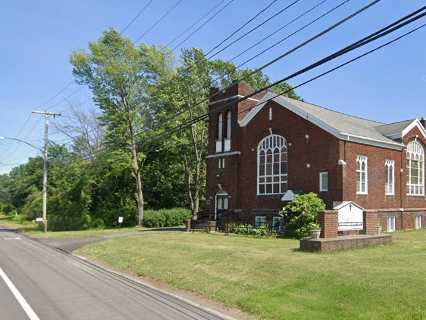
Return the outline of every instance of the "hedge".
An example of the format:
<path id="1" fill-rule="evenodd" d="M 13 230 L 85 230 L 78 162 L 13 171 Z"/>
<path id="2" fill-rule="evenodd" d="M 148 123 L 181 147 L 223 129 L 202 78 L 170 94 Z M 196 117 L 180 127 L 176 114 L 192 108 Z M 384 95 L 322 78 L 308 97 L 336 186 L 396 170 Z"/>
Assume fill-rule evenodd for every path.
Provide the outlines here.
<path id="1" fill-rule="evenodd" d="M 144 211 L 144 226 L 149 228 L 168 227 L 172 227 L 185 225 L 186 221 L 191 218 L 192 214 L 190 210 L 183 208 L 174 208 L 172 209 L 148 210 Z"/>

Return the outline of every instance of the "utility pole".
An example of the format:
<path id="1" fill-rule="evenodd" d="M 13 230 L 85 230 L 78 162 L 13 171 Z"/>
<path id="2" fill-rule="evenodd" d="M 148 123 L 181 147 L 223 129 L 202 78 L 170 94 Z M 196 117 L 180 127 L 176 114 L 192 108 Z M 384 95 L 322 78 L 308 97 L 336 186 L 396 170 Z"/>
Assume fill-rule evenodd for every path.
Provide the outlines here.
<path id="1" fill-rule="evenodd" d="M 43 218 L 44 232 L 47 232 L 48 225 L 47 216 L 47 196 L 48 174 L 48 140 L 49 118 L 51 117 L 56 118 L 62 115 L 58 113 L 49 112 L 45 111 L 34 111 L 31 113 L 41 115 L 45 118 L 44 133 L 44 138 L 43 161 L 43 184 L 42 197 L 43 205 L 42 203 Z"/>

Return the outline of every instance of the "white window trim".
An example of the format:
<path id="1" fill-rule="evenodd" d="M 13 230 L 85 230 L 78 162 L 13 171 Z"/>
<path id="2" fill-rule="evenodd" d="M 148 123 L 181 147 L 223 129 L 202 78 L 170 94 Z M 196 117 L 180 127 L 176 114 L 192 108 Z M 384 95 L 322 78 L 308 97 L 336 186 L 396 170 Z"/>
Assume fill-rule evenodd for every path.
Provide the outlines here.
<path id="1" fill-rule="evenodd" d="M 268 114 L 269 121 L 272 121 L 273 116 L 273 112 L 272 107 L 269 107 Z"/>
<path id="2" fill-rule="evenodd" d="M 228 210 L 229 206 L 229 194 L 225 192 L 221 191 L 223 192 L 220 192 L 215 195 L 215 200 L 214 198 L 215 204 L 215 220 L 217 220 L 217 214 L 219 209 L 218 208 L 218 198 L 222 198 L 222 202 L 224 198 L 225 200 L 226 198 L 226 208 L 220 210 Z M 225 203 L 221 203 L 223 204 L 224 207 L 225 205 Z"/>
<path id="3" fill-rule="evenodd" d="M 387 232 L 395 232 L 396 230 L 396 216 L 388 216 L 387 219 Z"/>
<path id="4" fill-rule="evenodd" d="M 328 177 L 329 179 L 328 172 L 329 171 L 323 171 L 319 173 L 319 191 L 322 192 L 328 192 L 329 190 L 329 184 Z M 323 177 L 326 176 L 327 176 L 327 184 L 326 188 L 323 188 Z"/>
<path id="5" fill-rule="evenodd" d="M 423 227 L 423 216 L 421 215 L 416 215 L 415 220 L 415 229 L 418 230 L 422 229 Z M 419 224 L 418 222 L 419 219 Z"/>
<path id="6" fill-rule="evenodd" d="M 260 160 L 260 151 L 265 151 L 265 164 L 266 162 L 266 154 L 269 149 L 273 152 L 276 147 L 271 148 L 266 148 L 262 149 L 262 144 L 268 140 L 270 142 L 275 138 L 281 140 L 283 144 L 281 148 L 285 148 L 288 153 L 287 143 L 286 139 L 279 135 L 274 134 L 270 134 L 262 139 L 258 144 L 257 153 L 257 164 L 256 162 L 257 170 L 257 195 L 260 196 L 276 195 L 280 195 L 284 194 L 287 190 L 286 191 L 281 190 L 281 183 L 287 183 L 287 188 L 288 190 L 288 155 L 287 158 L 287 174 L 281 174 L 282 158 L 282 154 L 280 151 L 279 180 L 279 186 L 280 192 L 276 193 L 273 192 L 273 182 L 272 183 L 272 192 L 267 194 L 266 190 L 266 182 L 265 185 L 265 193 L 260 193 L 260 172 L 259 168 Z M 271 176 L 273 181 L 274 177 L 273 172 Z M 265 170 L 265 176 L 262 176 L 266 178 L 266 167 Z M 282 178 L 285 177 L 285 179 Z M 273 162 L 272 165 L 273 166 Z"/>
<path id="7" fill-rule="evenodd" d="M 364 171 L 360 169 L 358 169 L 358 162 L 362 163 L 365 162 L 365 190 L 358 190 L 358 180 L 356 181 L 356 185 L 357 191 L 356 189 L 356 194 L 361 195 L 367 195 L 368 193 L 368 156 L 358 155 L 356 161 L 356 179 L 358 179 L 358 173 L 360 173 L 360 177 L 362 177 L 362 174 Z M 361 186 L 362 180 L 362 179 L 361 179 L 360 184 Z"/>
<path id="8" fill-rule="evenodd" d="M 388 184 L 386 182 L 386 176 L 385 179 L 385 195 L 391 196 L 395 195 L 395 161 L 393 160 L 385 160 L 385 173 L 389 182 L 389 177 L 391 182 L 392 183 Z M 388 171 L 389 169 L 390 171 L 390 172 Z"/>
<path id="9" fill-rule="evenodd" d="M 408 189 L 405 193 L 409 196 L 425 196 L 425 152 L 423 147 L 416 139 L 407 144 L 406 159 L 408 162 L 408 167 L 406 167 L 408 174 L 408 178 L 406 182 L 406 185 Z M 412 161 L 414 160 L 419 162 L 419 167 L 417 168 L 419 171 L 419 178 L 421 181 L 420 183 L 414 184 L 411 183 L 412 175 L 412 168 L 413 170 Z M 422 192 L 412 192 L 412 188 L 420 188 Z M 413 157 L 417 157 L 417 159 L 413 159 Z"/>

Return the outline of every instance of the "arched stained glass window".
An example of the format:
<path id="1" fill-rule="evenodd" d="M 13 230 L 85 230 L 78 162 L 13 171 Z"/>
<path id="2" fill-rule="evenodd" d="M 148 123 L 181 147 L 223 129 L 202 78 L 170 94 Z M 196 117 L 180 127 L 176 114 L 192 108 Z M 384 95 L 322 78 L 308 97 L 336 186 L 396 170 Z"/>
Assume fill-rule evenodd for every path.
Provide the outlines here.
<path id="1" fill-rule="evenodd" d="M 406 175 L 407 195 L 419 196 L 423 196 L 425 194 L 424 189 L 425 188 L 424 181 L 424 166 L 425 154 L 423 146 L 419 142 L 415 140 L 410 142 L 407 146 L 406 157 Z"/>
<path id="2" fill-rule="evenodd" d="M 263 195 L 284 194 L 288 189 L 288 165 L 287 144 L 285 138 L 276 134 L 272 134 L 259 141 L 257 153 L 257 190 L 258 194 Z"/>

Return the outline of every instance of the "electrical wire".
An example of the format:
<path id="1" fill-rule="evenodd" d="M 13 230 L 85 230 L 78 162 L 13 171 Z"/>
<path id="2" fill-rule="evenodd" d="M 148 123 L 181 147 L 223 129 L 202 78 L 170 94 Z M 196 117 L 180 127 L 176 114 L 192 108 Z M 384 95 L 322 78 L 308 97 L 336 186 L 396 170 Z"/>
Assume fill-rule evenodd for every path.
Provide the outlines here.
<path id="1" fill-rule="evenodd" d="M 235 30 L 229 35 L 219 43 L 209 50 L 206 54 L 206 56 L 207 56 L 231 38 L 237 33 L 242 30 L 242 29 L 253 21 L 260 15 L 275 4 L 278 0 L 273 0 L 265 7 L 259 11 L 252 17 Z"/>
<path id="2" fill-rule="evenodd" d="M 352 19 L 381 1 L 382 0 L 375 0 L 357 10 L 330 26 L 308 39 L 299 44 L 295 47 L 282 54 L 269 62 L 248 73 L 248 74 L 241 78 L 234 81 L 234 82 L 238 82 L 243 81 L 247 79 L 280 60 L 302 48 L 315 40 L 320 38 L 333 30 L 337 28 L 341 25 Z M 199 101 L 196 101 L 191 108 L 197 106 L 210 100 L 216 96 L 230 88 L 232 84 L 231 85 L 221 88 L 216 92 L 208 97 Z M 166 119 L 165 124 L 166 124 L 178 117 L 182 114 L 188 111 L 186 108 L 178 112 L 168 119 Z"/>
<path id="3" fill-rule="evenodd" d="M 276 34 L 292 24 L 298 20 L 311 12 L 329 0 L 323 0 L 318 3 L 298 16 L 274 31 L 266 36 L 238 54 L 229 60 L 233 61 L 239 57 L 257 46 Z"/>
<path id="4" fill-rule="evenodd" d="M 172 51 L 176 50 L 179 47 L 188 40 L 196 33 L 213 19 L 224 10 L 232 3 L 234 2 L 234 0 L 230 0 L 214 14 L 202 24 L 197 28 L 181 41 L 176 45 L 172 48 Z"/>
<path id="5" fill-rule="evenodd" d="M 206 56 L 210 59 L 229 48 L 237 42 L 241 40 L 250 34 L 264 25 L 268 22 L 282 14 L 296 4 L 302 0 L 296 0 L 291 3 L 268 18 L 245 33 L 236 39 L 232 41 L 226 46 L 218 51 L 210 55 Z"/>
<path id="6" fill-rule="evenodd" d="M 170 47 L 173 43 L 179 39 L 190 30 L 197 25 L 197 24 L 208 16 L 221 5 L 225 2 L 225 0 L 221 0 L 218 4 L 215 5 L 188 27 L 185 29 L 171 40 L 166 44 L 166 47 Z"/>
<path id="7" fill-rule="evenodd" d="M 140 41 L 150 32 L 161 22 L 174 10 L 181 4 L 183 0 L 178 0 L 158 19 L 149 27 L 135 40 L 136 43 Z"/>
<path id="8" fill-rule="evenodd" d="M 386 27 L 379 30 L 324 58 L 292 74 L 273 83 L 236 100 L 225 104 L 218 110 L 210 111 L 199 116 L 183 124 L 167 130 L 157 135 L 158 136 L 168 135 L 172 132 L 194 124 L 207 118 L 210 114 L 220 112 L 230 106 L 235 105 L 269 89 L 281 83 L 289 80 L 320 66 L 341 56 L 349 52 L 366 45 L 371 42 L 376 40 L 396 31 L 405 26 L 424 17 L 426 13 L 419 14 L 410 19 L 406 19 L 410 17 L 415 13 L 412 13 L 407 16 L 392 23 Z M 426 26 L 426 24 L 424 24 L 407 32 L 402 35 L 363 54 L 325 72 L 297 86 L 296 88 L 311 82 L 344 66 L 360 59 L 409 35 Z M 424 7 L 418 11 L 424 11 L 426 7 Z M 260 102 L 265 104 L 265 101 Z"/>
<path id="9" fill-rule="evenodd" d="M 292 33 L 276 42 L 250 58 L 241 63 L 237 65 L 237 68 L 240 68 L 256 58 L 264 54 L 275 47 L 287 40 L 298 33 L 302 31 L 316 22 L 320 20 L 333 12 L 350 1 L 351 0 L 345 0 L 338 5 L 329 10 L 315 19 L 308 23 L 303 26 Z"/>
<path id="10" fill-rule="evenodd" d="M 120 32 L 120 34 L 122 34 L 138 19 L 146 10 L 151 4 L 153 1 L 154 0 L 149 0 L 138 12 L 134 17 Z"/>

